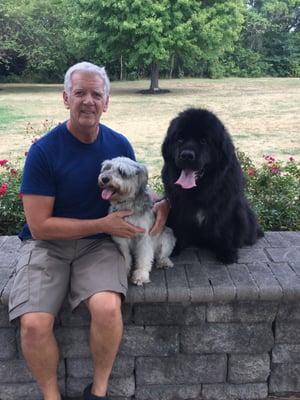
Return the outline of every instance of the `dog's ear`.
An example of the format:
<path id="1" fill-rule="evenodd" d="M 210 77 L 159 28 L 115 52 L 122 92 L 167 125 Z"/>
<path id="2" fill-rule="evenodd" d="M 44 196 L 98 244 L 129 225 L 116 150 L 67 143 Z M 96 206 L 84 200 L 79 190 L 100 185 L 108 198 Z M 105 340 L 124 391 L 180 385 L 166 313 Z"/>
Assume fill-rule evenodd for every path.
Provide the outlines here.
<path id="1" fill-rule="evenodd" d="M 173 160 L 172 153 L 172 144 L 174 141 L 174 136 L 176 132 L 178 117 L 172 120 L 169 126 L 164 140 L 161 148 L 163 157 L 165 162 L 169 162 Z"/>
<path id="2" fill-rule="evenodd" d="M 147 185 L 148 181 L 148 172 L 147 167 L 142 164 L 140 164 L 137 166 L 136 173 L 138 176 L 138 182 L 140 189 L 140 190 L 144 191 Z"/>
<path id="3" fill-rule="evenodd" d="M 224 126 L 222 126 L 223 132 L 219 150 L 219 162 L 218 164 L 222 170 L 223 169 L 226 168 L 230 163 L 233 157 L 234 157 L 235 151 L 233 143 L 230 136 L 228 132 Z"/>

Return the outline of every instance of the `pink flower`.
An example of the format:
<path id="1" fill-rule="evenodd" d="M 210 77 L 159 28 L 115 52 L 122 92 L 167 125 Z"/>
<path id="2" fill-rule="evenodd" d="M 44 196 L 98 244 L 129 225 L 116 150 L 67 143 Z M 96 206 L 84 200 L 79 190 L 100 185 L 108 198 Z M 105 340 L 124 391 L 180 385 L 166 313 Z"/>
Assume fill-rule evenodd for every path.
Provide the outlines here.
<path id="1" fill-rule="evenodd" d="M 10 172 L 13 176 L 14 175 L 17 173 L 17 170 L 13 168 L 10 170 Z"/>
<path id="2" fill-rule="evenodd" d="M 271 173 L 275 174 L 279 174 L 280 170 L 280 168 L 276 166 L 274 166 L 270 169 L 271 171 Z"/>
<path id="3" fill-rule="evenodd" d="M 295 159 L 293 157 L 289 157 L 289 161 L 291 162 L 295 162 Z"/>
<path id="4" fill-rule="evenodd" d="M 253 167 L 249 167 L 247 171 L 247 174 L 250 176 L 254 176 L 256 173 L 256 169 Z"/>
<path id="5" fill-rule="evenodd" d="M 5 195 L 6 192 L 8 188 L 8 184 L 5 182 L 1 185 L 0 190 L 0 196 Z"/>
<path id="6" fill-rule="evenodd" d="M 8 160 L 4 159 L 5 160 L 0 160 L 0 166 L 3 166 L 8 163 Z"/>

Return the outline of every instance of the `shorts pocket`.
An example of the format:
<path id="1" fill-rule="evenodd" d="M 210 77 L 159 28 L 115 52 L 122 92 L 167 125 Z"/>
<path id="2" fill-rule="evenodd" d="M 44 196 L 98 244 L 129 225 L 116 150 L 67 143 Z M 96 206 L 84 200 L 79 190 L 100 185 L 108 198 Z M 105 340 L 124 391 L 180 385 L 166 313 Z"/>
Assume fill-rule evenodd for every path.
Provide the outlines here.
<path id="1" fill-rule="evenodd" d="M 26 254 L 22 255 L 18 262 L 15 270 L 15 274 L 13 283 L 9 298 L 9 310 L 10 312 L 17 307 L 22 304 L 29 300 L 29 279 L 28 264 L 30 259 L 31 253 Z"/>

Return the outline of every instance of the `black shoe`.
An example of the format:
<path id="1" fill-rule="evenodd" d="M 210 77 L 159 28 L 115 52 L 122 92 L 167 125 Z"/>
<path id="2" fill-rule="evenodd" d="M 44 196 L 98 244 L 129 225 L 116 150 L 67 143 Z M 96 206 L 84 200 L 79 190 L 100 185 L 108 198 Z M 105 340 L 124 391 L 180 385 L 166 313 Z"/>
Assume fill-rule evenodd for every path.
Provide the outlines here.
<path id="1" fill-rule="evenodd" d="M 92 384 L 90 384 L 84 389 L 83 396 L 83 400 L 111 400 L 111 398 L 107 396 L 98 396 L 91 393 L 91 390 Z"/>

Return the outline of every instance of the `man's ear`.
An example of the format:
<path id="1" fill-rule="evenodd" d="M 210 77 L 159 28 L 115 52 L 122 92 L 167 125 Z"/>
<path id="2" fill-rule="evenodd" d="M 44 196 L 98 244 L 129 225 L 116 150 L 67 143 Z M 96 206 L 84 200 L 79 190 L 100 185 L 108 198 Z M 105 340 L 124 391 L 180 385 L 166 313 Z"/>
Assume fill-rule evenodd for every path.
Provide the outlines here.
<path id="1" fill-rule="evenodd" d="M 67 92 L 63 91 L 63 98 L 64 104 L 66 109 L 69 109 L 70 108 L 69 103 L 69 94 L 68 96 Z"/>
<path id="2" fill-rule="evenodd" d="M 105 104 L 103 108 L 103 112 L 106 112 L 108 108 L 109 100 L 109 96 L 107 96 Z"/>

